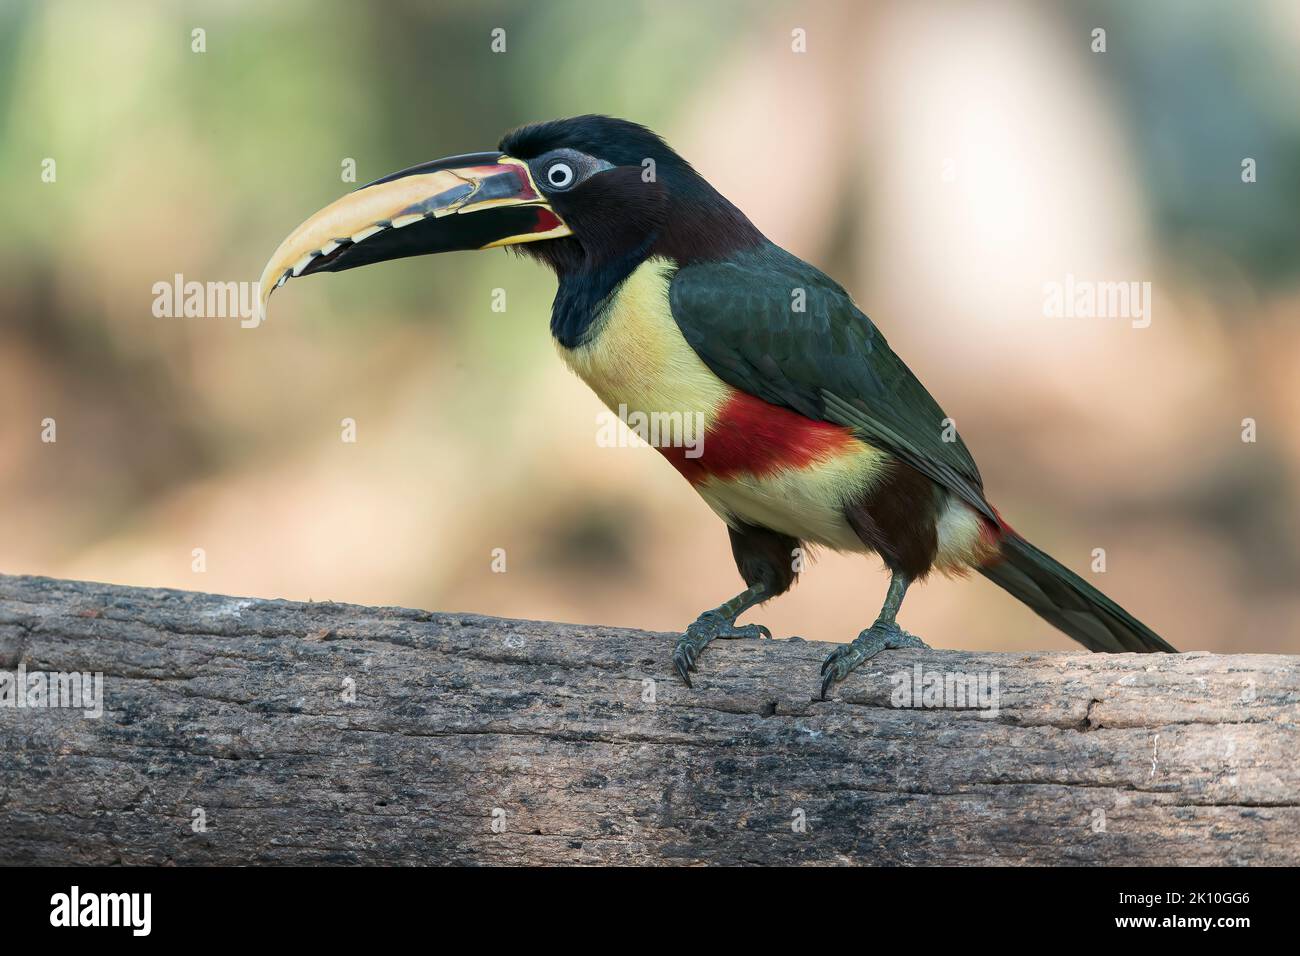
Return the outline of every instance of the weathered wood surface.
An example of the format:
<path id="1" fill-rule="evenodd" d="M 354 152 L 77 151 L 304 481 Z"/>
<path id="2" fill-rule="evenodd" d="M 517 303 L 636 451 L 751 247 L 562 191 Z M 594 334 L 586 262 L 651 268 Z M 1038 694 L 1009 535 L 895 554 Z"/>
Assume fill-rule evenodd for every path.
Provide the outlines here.
<path id="1" fill-rule="evenodd" d="M 832 646 L 795 640 L 717 642 L 705 652 L 695 690 L 681 686 L 670 666 L 671 635 L 327 603 L 302 604 L 0 575 L 0 671 L 103 671 L 106 707 L 100 720 L 70 710 L 0 708 L 0 863 L 857 863 L 1300 864 L 1300 770 L 1297 765 L 1300 657 L 980 654 L 921 650 L 888 652 L 848 679 L 831 702 L 814 701 L 818 665 Z M 943 672 L 998 673 L 1001 711 L 994 720 L 969 710 L 893 708 L 890 676 L 918 665 Z M 193 829 L 200 810 L 207 832 Z"/>

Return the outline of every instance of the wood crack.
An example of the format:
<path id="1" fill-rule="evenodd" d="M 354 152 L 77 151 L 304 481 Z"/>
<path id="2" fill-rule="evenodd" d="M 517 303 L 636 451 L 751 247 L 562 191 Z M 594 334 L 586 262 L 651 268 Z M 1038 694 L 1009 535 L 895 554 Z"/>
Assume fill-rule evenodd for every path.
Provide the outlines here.
<path id="1" fill-rule="evenodd" d="M 0 575 L 0 637 L 10 666 L 105 674 L 103 718 L 86 718 L 76 708 L 0 708 L 0 861 L 43 864 L 450 863 L 928 863 L 1300 865 L 1300 659 L 1283 656 L 1004 654 L 909 650 L 851 676 L 831 702 L 812 699 L 817 667 L 831 646 L 804 641 L 716 642 L 703 654 L 695 690 L 684 688 L 668 662 L 672 635 L 451 613 L 244 598 Z M 890 673 L 917 663 L 940 672 L 998 671 L 1002 696 L 992 720 L 974 709 L 892 707 Z M 193 833 L 189 815 L 200 808 L 209 816 L 209 832 Z"/>

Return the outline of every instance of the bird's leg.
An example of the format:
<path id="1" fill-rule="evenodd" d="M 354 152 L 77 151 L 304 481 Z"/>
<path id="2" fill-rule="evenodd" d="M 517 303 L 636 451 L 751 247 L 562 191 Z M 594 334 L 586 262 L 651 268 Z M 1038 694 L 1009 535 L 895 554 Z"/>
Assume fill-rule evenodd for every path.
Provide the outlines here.
<path id="1" fill-rule="evenodd" d="M 836 648 L 822 665 L 821 672 L 824 676 L 821 691 L 823 701 L 832 684 L 843 679 L 862 663 L 884 650 L 911 647 L 928 647 L 921 639 L 903 630 L 895 620 L 910 581 L 908 577 L 898 572 L 893 572 L 887 594 L 878 618 L 868 629 L 862 631 L 854 641 Z"/>
<path id="2" fill-rule="evenodd" d="M 770 595 L 768 585 L 758 582 L 718 607 L 703 613 L 686 630 L 685 634 L 678 640 L 673 653 L 673 663 L 688 687 L 692 686 L 688 672 L 696 669 L 695 662 L 703 648 L 714 639 L 772 637 L 771 633 L 766 627 L 756 624 L 737 626 L 734 621 L 743 612 L 767 599 Z"/>

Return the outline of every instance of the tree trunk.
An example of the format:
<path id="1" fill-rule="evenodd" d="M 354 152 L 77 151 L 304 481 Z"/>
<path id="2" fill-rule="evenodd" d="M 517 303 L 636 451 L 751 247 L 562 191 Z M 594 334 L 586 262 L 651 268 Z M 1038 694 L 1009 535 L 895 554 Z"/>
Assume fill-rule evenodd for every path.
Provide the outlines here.
<path id="1" fill-rule="evenodd" d="M 827 703 L 816 699 L 818 667 L 833 645 L 792 640 L 716 642 L 703 653 L 693 691 L 680 682 L 670 664 L 673 635 L 389 608 L 263 600 L 0 575 L 0 672 L 11 692 L 0 710 L 0 863 L 335 863 L 1300 864 L 1300 770 L 1296 767 L 1300 658 L 1282 656 L 1014 654 L 889 650 L 851 676 Z M 19 666 L 28 685 L 45 672 L 103 672 L 103 711 L 12 705 Z M 983 680 L 984 699 L 918 699 L 933 706 L 897 706 L 930 676 Z"/>

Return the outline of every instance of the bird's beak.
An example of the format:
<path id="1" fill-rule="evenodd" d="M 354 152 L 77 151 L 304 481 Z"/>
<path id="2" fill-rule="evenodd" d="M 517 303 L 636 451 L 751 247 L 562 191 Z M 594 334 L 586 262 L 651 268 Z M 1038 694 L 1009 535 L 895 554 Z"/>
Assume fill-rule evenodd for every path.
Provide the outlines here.
<path id="1" fill-rule="evenodd" d="M 524 163 L 496 151 L 456 156 L 415 166 L 368 184 L 326 206 L 302 223 L 282 242 L 264 269 L 260 282 L 259 317 L 265 319 L 267 302 L 272 292 L 290 278 L 319 272 L 340 271 L 381 261 L 440 252 L 489 248 L 571 235 L 570 229 L 548 205 Z"/>

